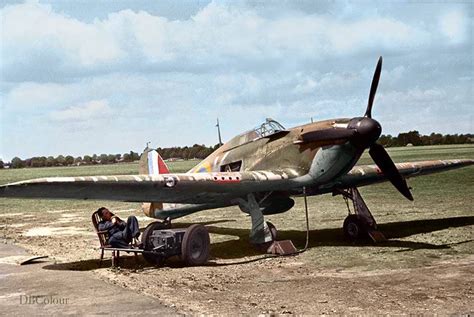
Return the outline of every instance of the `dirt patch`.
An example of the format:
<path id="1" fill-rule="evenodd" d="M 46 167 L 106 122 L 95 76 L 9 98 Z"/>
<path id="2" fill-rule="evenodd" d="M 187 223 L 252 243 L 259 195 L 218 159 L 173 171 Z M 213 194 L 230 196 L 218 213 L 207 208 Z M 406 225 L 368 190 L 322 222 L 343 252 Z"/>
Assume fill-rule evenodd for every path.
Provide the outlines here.
<path id="1" fill-rule="evenodd" d="M 34 254 L 47 255 L 56 263 L 48 269 L 87 271 L 110 283 L 155 297 L 165 304 L 174 306 L 180 311 L 188 313 L 230 314 L 237 312 L 247 314 L 288 314 L 359 314 L 368 312 L 377 314 L 428 313 L 450 314 L 472 312 L 474 272 L 474 216 L 452 213 L 439 218 L 430 217 L 419 219 L 420 213 L 411 211 L 397 217 L 392 212 L 378 215 L 380 228 L 390 239 L 387 243 L 376 245 L 371 244 L 355 245 L 344 240 L 340 228 L 344 216 L 327 211 L 311 215 L 310 245 L 308 251 L 297 256 L 257 260 L 262 256 L 248 244 L 249 219 L 236 208 L 229 208 L 203 212 L 187 218 L 187 222 L 176 222 L 174 226 L 187 226 L 191 223 L 204 223 L 211 234 L 211 260 L 206 267 L 183 267 L 179 259 L 172 259 L 162 268 L 152 267 L 140 258 L 125 254 L 120 269 L 111 269 L 109 257 L 99 266 L 98 242 L 90 222 L 90 208 L 72 213 L 36 213 L 34 217 L 10 217 L 7 225 L 2 228 L 4 237 L 15 240 Z M 297 208 L 289 214 L 275 216 L 270 219 L 278 226 L 280 239 L 290 239 L 298 246 L 304 246 L 305 233 L 302 212 Z M 124 220 L 132 213 L 126 206 L 113 209 Z M 145 227 L 148 222 L 140 216 L 141 227 Z"/>
<path id="2" fill-rule="evenodd" d="M 70 227 L 37 227 L 27 230 L 24 234 L 25 237 L 48 236 L 60 236 L 81 235 L 90 235 L 91 233 L 84 228 Z"/>

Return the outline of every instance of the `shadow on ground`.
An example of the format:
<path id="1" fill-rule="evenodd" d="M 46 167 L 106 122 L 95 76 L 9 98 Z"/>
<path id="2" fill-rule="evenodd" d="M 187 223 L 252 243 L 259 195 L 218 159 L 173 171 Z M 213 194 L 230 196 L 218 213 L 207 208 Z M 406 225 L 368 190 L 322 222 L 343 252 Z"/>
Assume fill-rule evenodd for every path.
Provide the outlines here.
<path id="1" fill-rule="evenodd" d="M 449 249 L 450 245 L 444 244 L 440 245 L 418 242 L 397 240 L 411 235 L 432 232 L 449 228 L 474 225 L 474 216 L 467 216 L 463 217 L 457 217 L 422 220 L 407 221 L 378 224 L 379 229 L 389 240 L 385 242 L 376 244 L 375 246 L 402 248 L 410 250 L 421 249 Z M 229 221 L 222 220 L 205 223 L 210 233 L 235 236 L 240 239 L 230 240 L 211 244 L 211 259 L 210 265 L 214 265 L 212 259 L 240 259 L 261 254 L 249 244 L 248 229 L 227 228 L 214 226 L 215 224 Z M 310 238 L 308 248 L 324 246 L 356 246 L 367 245 L 374 246 L 371 242 L 367 241 L 355 244 L 344 239 L 341 227 L 325 229 L 310 230 Z M 101 264 L 98 258 L 97 259 L 48 265 L 43 269 L 58 270 L 76 270 L 83 271 L 111 267 L 111 260 L 103 260 Z M 302 248 L 305 244 L 306 232 L 299 230 L 280 230 L 278 234 L 278 240 L 292 240 L 296 247 Z M 142 270 L 154 267 L 145 262 L 141 256 L 136 257 L 132 254 L 121 257 L 121 268 Z M 166 266 L 178 268 L 183 266 L 177 257 L 167 260 Z M 179 227 L 186 227 L 192 224 L 178 223 Z M 466 240 L 455 244 L 467 243 L 473 240 Z"/>

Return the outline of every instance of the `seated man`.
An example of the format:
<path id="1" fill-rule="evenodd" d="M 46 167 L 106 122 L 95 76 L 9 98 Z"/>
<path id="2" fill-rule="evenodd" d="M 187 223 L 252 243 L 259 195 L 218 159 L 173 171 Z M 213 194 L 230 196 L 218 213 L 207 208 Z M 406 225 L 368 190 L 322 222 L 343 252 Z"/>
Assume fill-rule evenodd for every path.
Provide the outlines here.
<path id="1" fill-rule="evenodd" d="M 108 237 L 108 242 L 112 247 L 117 248 L 129 248 L 133 238 L 138 238 L 140 234 L 138 222 L 136 216 L 129 216 L 126 223 L 112 213 L 105 207 L 102 207 L 97 210 L 98 214 L 102 220 L 98 223 L 98 227 L 99 231 L 108 231 L 109 239 Z"/>

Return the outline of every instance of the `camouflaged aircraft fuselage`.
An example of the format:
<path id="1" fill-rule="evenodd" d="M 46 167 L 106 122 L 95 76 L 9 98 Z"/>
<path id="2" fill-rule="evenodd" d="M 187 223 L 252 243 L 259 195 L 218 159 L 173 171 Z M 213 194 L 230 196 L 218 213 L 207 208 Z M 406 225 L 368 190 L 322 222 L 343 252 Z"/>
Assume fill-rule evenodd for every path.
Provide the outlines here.
<path id="1" fill-rule="evenodd" d="M 338 142 L 319 141 L 311 142 L 303 141 L 302 136 L 303 135 L 313 131 L 330 129 L 336 126 L 347 125 L 350 119 L 334 119 L 306 124 L 289 129 L 284 129 L 272 131 L 267 135 L 260 135 L 255 131 L 260 128 L 246 132 L 235 137 L 220 147 L 195 167 L 190 170 L 189 173 L 211 172 L 249 171 L 274 170 L 286 171 L 291 174 L 300 176 L 308 173 L 311 167 L 314 158 L 317 152 L 325 146 L 341 144 L 345 143 L 345 139 Z M 350 170 L 351 164 L 357 162 L 358 156 L 348 162 L 346 166 L 341 166 L 341 172 Z M 275 121 L 267 119 L 266 123 Z"/>

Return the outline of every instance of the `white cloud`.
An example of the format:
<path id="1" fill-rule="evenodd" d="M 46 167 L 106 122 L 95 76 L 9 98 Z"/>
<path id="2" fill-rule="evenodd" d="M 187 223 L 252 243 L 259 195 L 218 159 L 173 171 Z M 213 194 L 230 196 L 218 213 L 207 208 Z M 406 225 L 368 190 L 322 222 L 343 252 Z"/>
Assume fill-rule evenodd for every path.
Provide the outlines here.
<path id="1" fill-rule="evenodd" d="M 2 40 L 5 51 L 3 55 L 10 59 L 30 57 L 37 51 L 45 51 L 50 50 L 59 51 L 64 59 L 56 63 L 78 64 L 82 66 L 89 66 L 101 63 L 114 61 L 125 55 L 111 32 L 102 21 L 95 21 L 91 24 L 83 23 L 70 17 L 53 12 L 50 6 L 36 3 L 26 3 L 6 7 L 1 11 L 2 27 L 9 31 L 2 32 Z"/>
<path id="2" fill-rule="evenodd" d="M 7 94 L 5 102 L 5 106 L 7 110 L 15 110 L 19 112 L 27 111 L 31 111 L 32 109 L 53 108 L 60 106 L 67 102 L 75 102 L 74 97 L 79 95 L 77 90 L 79 89 L 78 85 L 64 85 L 53 83 L 44 83 L 24 82 L 26 83 L 21 83 L 13 87 Z"/>
<path id="3" fill-rule="evenodd" d="M 74 122 L 78 122 L 85 121 L 106 116 L 111 115 L 111 109 L 108 104 L 107 100 L 93 100 L 86 103 L 74 106 L 72 106 L 62 110 L 52 112 L 50 115 L 51 119 L 57 121 Z"/>
<path id="4" fill-rule="evenodd" d="M 146 71 L 153 67 L 193 72 L 199 69 L 206 71 L 218 67 L 222 70 L 231 68 L 238 69 L 250 69 L 256 67 L 293 67 L 311 60 L 315 61 L 375 50 L 389 49 L 395 51 L 414 49 L 430 43 L 433 35 L 416 25 L 410 25 L 390 17 L 364 17 L 354 20 L 340 20 L 326 15 L 289 15 L 265 18 L 250 8 L 211 3 L 187 20 L 171 20 L 142 11 L 125 10 L 109 14 L 106 19 L 86 23 L 53 11 L 49 5 L 26 3 L 26 4 L 7 6 L 1 10 L 3 28 L 8 31 L 3 33 L 2 41 L 4 48 L 1 64 L 7 80 L 36 80 L 40 78 L 60 82 L 64 76 L 68 78 L 127 69 Z M 31 74 L 31 68 L 44 67 L 40 73 Z"/>
<path id="5" fill-rule="evenodd" d="M 456 44 L 463 42 L 465 39 L 467 34 L 468 22 L 464 12 L 458 10 L 454 10 L 447 13 L 440 17 L 439 23 L 441 32 L 445 36 L 449 39 L 451 43 Z"/>

